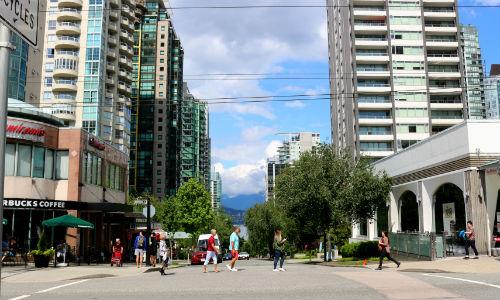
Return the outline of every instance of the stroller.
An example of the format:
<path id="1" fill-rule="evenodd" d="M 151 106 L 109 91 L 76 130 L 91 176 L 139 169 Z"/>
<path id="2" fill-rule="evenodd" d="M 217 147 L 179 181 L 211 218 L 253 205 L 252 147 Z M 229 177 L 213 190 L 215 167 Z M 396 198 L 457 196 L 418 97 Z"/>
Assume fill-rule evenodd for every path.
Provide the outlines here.
<path id="1" fill-rule="evenodd" d="M 166 244 L 165 240 L 161 240 L 160 243 L 160 255 L 162 259 L 162 265 L 159 271 L 162 276 L 165 275 L 166 275 L 165 270 L 167 269 L 170 262 L 169 251 Z"/>
<path id="2" fill-rule="evenodd" d="M 117 267 L 122 267 L 123 263 L 122 259 L 122 255 L 121 248 L 117 247 L 112 254 L 111 261 L 111 265 L 112 267 L 115 263 Z"/>

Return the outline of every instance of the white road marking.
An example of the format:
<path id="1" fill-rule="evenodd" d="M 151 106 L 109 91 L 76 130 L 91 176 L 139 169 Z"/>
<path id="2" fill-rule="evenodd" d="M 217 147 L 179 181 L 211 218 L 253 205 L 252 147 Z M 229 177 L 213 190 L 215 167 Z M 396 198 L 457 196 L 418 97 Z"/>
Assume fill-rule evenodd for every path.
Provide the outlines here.
<path id="1" fill-rule="evenodd" d="M 23 295 L 18 297 L 12 298 L 8 299 L 10 300 L 18 300 L 30 297 L 32 295 Z"/>
<path id="2" fill-rule="evenodd" d="M 440 275 L 428 274 L 422 274 L 425 276 L 441 278 L 454 280 L 471 283 L 487 286 L 500 289 L 500 285 L 489 284 L 489 283 L 478 281 L 460 278 L 444 276 Z"/>
<path id="3" fill-rule="evenodd" d="M 43 290 L 32 293 L 34 294 L 40 294 L 45 293 L 58 289 L 69 286 L 85 282 L 89 280 L 90 279 L 83 279 L 85 280 L 81 280 L 65 284 L 57 286 Z M 18 300 L 27 298 L 33 295 L 23 295 L 13 298 L 8 299 L 11 300 Z"/>

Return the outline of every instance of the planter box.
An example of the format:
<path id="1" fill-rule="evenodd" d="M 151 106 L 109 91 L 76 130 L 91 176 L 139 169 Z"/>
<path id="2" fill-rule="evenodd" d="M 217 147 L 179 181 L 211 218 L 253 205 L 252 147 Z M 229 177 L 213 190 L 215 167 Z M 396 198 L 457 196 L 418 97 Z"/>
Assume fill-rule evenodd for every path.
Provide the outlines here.
<path id="1" fill-rule="evenodd" d="M 50 259 L 50 257 L 43 255 L 33 255 L 35 266 L 37 268 L 44 268 L 48 267 Z"/>

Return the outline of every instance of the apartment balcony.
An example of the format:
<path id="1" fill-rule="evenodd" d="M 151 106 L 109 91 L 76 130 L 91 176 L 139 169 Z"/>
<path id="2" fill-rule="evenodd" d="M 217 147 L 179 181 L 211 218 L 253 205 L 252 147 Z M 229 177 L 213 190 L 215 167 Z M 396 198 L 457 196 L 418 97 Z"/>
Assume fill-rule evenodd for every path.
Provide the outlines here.
<path id="1" fill-rule="evenodd" d="M 461 102 L 431 102 L 431 109 L 434 110 L 462 110 L 463 108 L 463 103 Z"/>
<path id="2" fill-rule="evenodd" d="M 106 84 L 108 85 L 113 86 L 115 85 L 115 81 L 113 77 L 109 76 L 107 77 L 106 78 Z"/>
<path id="3" fill-rule="evenodd" d="M 359 140 L 362 141 L 381 141 L 385 142 L 388 141 L 392 141 L 394 140 L 394 136 L 392 132 L 388 131 L 389 132 L 381 133 L 376 133 L 372 134 L 366 133 L 359 133 Z"/>
<path id="4" fill-rule="evenodd" d="M 58 7 L 61 8 L 78 7 L 82 7 L 83 3 L 83 1 L 81 0 L 59 0 L 58 3 Z"/>
<path id="5" fill-rule="evenodd" d="M 356 53 L 356 59 L 357 63 L 362 63 L 381 62 L 389 62 L 389 55 L 386 53 L 382 54 L 378 54 L 372 53 L 373 54 L 365 53 Z"/>
<path id="6" fill-rule="evenodd" d="M 110 73 L 114 73 L 116 72 L 116 68 L 114 63 L 110 63 L 108 62 L 106 66 L 106 70 Z"/>
<path id="7" fill-rule="evenodd" d="M 79 35 L 81 32 L 80 24 L 73 22 L 58 22 L 56 28 L 56 34 L 59 35 Z"/>
<path id="8" fill-rule="evenodd" d="M 127 32 L 121 31 L 120 34 L 120 40 L 121 40 L 130 44 L 133 45 L 134 40 L 133 35 Z"/>
<path id="9" fill-rule="evenodd" d="M 354 29 L 356 33 L 383 33 L 387 32 L 387 25 L 383 22 L 356 22 L 354 26 Z"/>
<path id="10" fill-rule="evenodd" d="M 119 82 L 118 85 L 118 91 L 128 96 L 130 95 L 132 91 L 131 92 L 131 87 L 123 82 Z"/>
<path id="11" fill-rule="evenodd" d="M 133 18 L 135 13 L 134 14 L 133 8 L 132 10 L 129 6 L 125 5 L 122 5 L 122 10 L 121 8 L 122 15 L 124 15 L 130 18 Z M 125 2 L 124 0 L 123 2 Z"/>
<path id="12" fill-rule="evenodd" d="M 55 92 L 77 92 L 77 82 L 76 80 L 64 79 L 57 79 L 59 80 L 54 80 L 52 86 L 52 91 Z"/>
<path id="13" fill-rule="evenodd" d="M 132 57 L 134 53 L 133 54 L 133 49 L 130 45 L 124 44 L 120 44 L 120 48 L 119 49 L 121 54 L 125 55 L 129 57 Z"/>
<path id="14" fill-rule="evenodd" d="M 432 24 L 426 23 L 425 26 L 425 32 L 429 34 L 430 33 L 457 33 L 457 29 L 456 25 L 446 25 Z"/>
<path id="15" fill-rule="evenodd" d="M 392 109 L 392 103 L 388 102 L 383 103 L 377 102 L 358 102 L 358 109 L 361 110 L 367 109 L 372 110 L 383 109 L 385 110 Z"/>
<path id="16" fill-rule="evenodd" d="M 459 63 L 460 61 L 459 56 L 456 54 L 428 54 L 427 57 L 427 61 L 430 63 L 442 64 L 445 63 Z"/>
<path id="17" fill-rule="evenodd" d="M 54 94 L 53 101 L 54 103 L 61 104 L 73 105 L 73 104 L 76 100 L 76 96 L 73 94 Z"/>
<path id="18" fill-rule="evenodd" d="M 394 151 L 391 149 L 385 149 L 383 150 L 381 149 L 377 151 L 371 151 L 361 150 L 360 153 L 362 156 L 369 157 L 383 157 L 388 156 L 394 154 Z"/>
<path id="19" fill-rule="evenodd" d="M 108 36 L 108 44 L 114 46 L 118 45 L 117 44 L 117 39 L 111 36 Z"/>
<path id="20" fill-rule="evenodd" d="M 110 10 L 109 15 L 110 20 L 117 21 L 119 16 L 118 11 L 114 10 Z"/>
<path id="21" fill-rule="evenodd" d="M 448 126 L 452 126 L 463 122 L 464 120 L 464 118 L 459 116 L 432 116 L 431 119 L 432 124 L 435 125 L 439 125 L 444 126 L 442 125 Z"/>
<path id="22" fill-rule="evenodd" d="M 117 8 L 121 5 L 120 4 L 118 0 L 109 0 L 109 2 L 111 6 L 111 7 L 116 8 Z"/>
<path id="23" fill-rule="evenodd" d="M 108 25 L 108 29 L 109 33 L 114 34 L 116 34 L 118 31 L 118 27 L 115 22 L 110 22 Z"/>
<path id="24" fill-rule="evenodd" d="M 60 104 L 56 104 L 52 105 L 51 110 L 51 114 L 61 119 L 69 121 L 74 121 L 75 119 L 75 107 L 73 104 L 63 103 L 58 103 Z"/>
<path id="25" fill-rule="evenodd" d="M 387 93 L 391 92 L 391 86 L 388 84 L 361 84 L 361 86 L 358 82 L 357 91 L 360 93 Z"/>
<path id="26" fill-rule="evenodd" d="M 78 57 L 79 53 L 78 50 L 73 50 L 75 51 L 69 50 L 59 50 L 55 52 L 55 56 L 56 60 L 58 58 L 72 59 L 76 61 L 78 61 L 79 58 Z"/>
<path id="27" fill-rule="evenodd" d="M 454 20 L 456 17 L 456 12 L 452 9 L 450 10 L 442 9 L 435 7 L 437 8 L 424 8 L 424 16 L 426 20 L 431 19 L 438 19 L 442 20 L 445 19 Z"/>
<path id="28" fill-rule="evenodd" d="M 432 40 L 426 40 L 426 43 L 427 49 L 457 49 L 459 45 L 457 41 L 445 40 L 438 40 L 434 39 Z"/>
<path id="29" fill-rule="evenodd" d="M 360 115 L 358 121 L 360 125 L 391 125 L 393 124 L 393 120 L 391 116 L 386 116 L 380 117 L 382 116 L 372 117 L 362 117 Z"/>
<path id="30" fill-rule="evenodd" d="M 120 69 L 118 73 L 118 77 L 119 76 L 121 80 L 132 81 L 132 73 L 127 71 L 128 70 Z"/>
<path id="31" fill-rule="evenodd" d="M 390 71 L 386 70 L 381 70 L 361 69 L 358 68 L 356 72 L 357 79 L 358 78 L 370 78 L 375 79 L 382 78 L 386 78 L 390 77 Z"/>
<path id="32" fill-rule="evenodd" d="M 132 60 L 126 57 L 122 56 L 120 56 L 119 61 L 120 67 L 121 67 L 128 68 L 126 69 L 132 70 Z"/>
<path id="33" fill-rule="evenodd" d="M 358 16 L 381 17 L 385 17 L 386 15 L 386 11 L 385 7 L 381 6 L 354 6 L 354 16 Z"/>
<path id="34" fill-rule="evenodd" d="M 58 36 L 56 41 L 55 44 L 55 48 L 58 49 L 65 48 L 63 49 L 76 48 L 80 48 L 80 42 L 78 37 L 68 36 Z"/>
<path id="35" fill-rule="evenodd" d="M 436 4 L 440 5 L 445 4 L 449 4 L 453 5 L 455 4 L 455 0 L 423 0 L 423 3 L 426 4 Z"/>
<path id="36" fill-rule="evenodd" d="M 78 71 L 77 69 L 65 68 L 60 67 L 56 67 L 53 71 L 53 76 L 56 77 L 78 77 Z"/>
<path id="37" fill-rule="evenodd" d="M 107 57 L 110 58 L 112 59 L 110 60 L 115 60 L 117 57 L 117 55 L 115 51 L 111 49 L 108 49 L 107 53 Z"/>
<path id="38" fill-rule="evenodd" d="M 61 22 L 66 21 L 81 21 L 82 19 L 81 11 L 80 9 L 72 8 L 61 8 L 57 13 L 57 21 Z"/>
<path id="39" fill-rule="evenodd" d="M 362 39 L 356 38 L 355 40 L 355 44 L 357 47 L 361 47 L 380 48 L 384 48 L 388 47 L 388 41 L 385 39 Z"/>
<path id="40" fill-rule="evenodd" d="M 113 91 L 108 89 L 107 89 L 105 93 L 105 100 L 109 101 L 110 98 L 111 100 L 111 104 L 112 102 L 113 96 L 114 98 Z"/>
<path id="41" fill-rule="evenodd" d="M 437 72 L 435 71 L 429 70 L 428 74 L 429 76 L 429 78 L 436 79 L 458 79 L 462 77 L 461 73 L 457 71 L 441 71 Z"/>

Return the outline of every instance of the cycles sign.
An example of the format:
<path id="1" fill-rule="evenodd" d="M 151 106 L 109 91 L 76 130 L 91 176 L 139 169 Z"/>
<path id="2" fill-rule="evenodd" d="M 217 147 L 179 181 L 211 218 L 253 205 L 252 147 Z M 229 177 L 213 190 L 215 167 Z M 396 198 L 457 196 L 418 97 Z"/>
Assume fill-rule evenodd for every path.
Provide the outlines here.
<path id="1" fill-rule="evenodd" d="M 39 10 L 39 0 L 0 0 L 0 18 L 3 23 L 19 34 L 23 39 L 34 47 L 37 47 L 38 14 Z"/>

